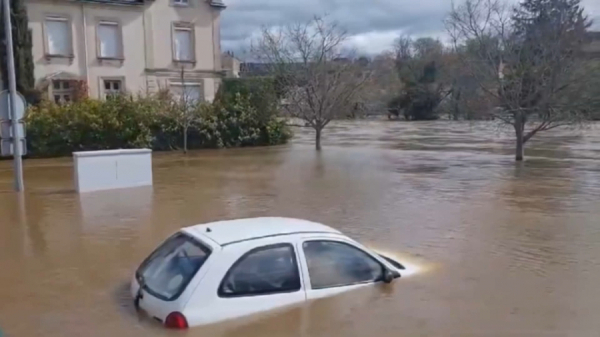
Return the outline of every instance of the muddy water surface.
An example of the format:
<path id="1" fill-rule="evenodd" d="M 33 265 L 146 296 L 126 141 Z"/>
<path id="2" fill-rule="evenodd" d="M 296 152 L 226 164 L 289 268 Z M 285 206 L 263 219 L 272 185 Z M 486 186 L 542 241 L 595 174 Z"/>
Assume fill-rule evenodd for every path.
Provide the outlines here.
<path id="1" fill-rule="evenodd" d="M 25 160 L 26 194 L 19 196 L 12 192 L 11 162 L 0 162 L 0 327 L 6 336 L 467 336 L 598 336 L 600 329 L 600 126 L 578 131 L 561 130 L 541 136 L 528 145 L 526 163 L 514 164 L 510 138 L 492 124 L 392 122 L 339 122 L 324 133 L 324 151 L 316 154 L 311 145 L 311 133 L 300 129 L 292 144 L 283 147 L 194 152 L 186 156 L 162 152 L 154 156 L 154 187 L 77 195 L 73 190 L 71 159 Z M 304 218 L 326 223 L 369 245 L 390 252 L 414 266 L 415 273 L 388 287 L 373 287 L 248 321 L 244 320 L 206 328 L 194 328 L 182 333 L 167 331 L 155 323 L 136 314 L 125 286 L 132 272 L 153 247 L 178 228 L 212 220 L 255 216 L 284 216 Z"/>

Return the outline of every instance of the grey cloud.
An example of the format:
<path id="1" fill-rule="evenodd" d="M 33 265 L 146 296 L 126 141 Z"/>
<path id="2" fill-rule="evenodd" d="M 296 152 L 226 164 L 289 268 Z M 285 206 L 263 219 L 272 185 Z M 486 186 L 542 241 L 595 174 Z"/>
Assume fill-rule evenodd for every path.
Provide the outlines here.
<path id="1" fill-rule="evenodd" d="M 306 21 L 311 19 L 315 15 L 327 14 L 330 18 L 337 21 L 352 35 L 357 35 L 372 32 L 380 32 L 401 30 L 411 34 L 415 34 L 425 31 L 439 31 L 443 29 L 442 19 L 450 5 L 450 0 L 422 0 L 415 4 L 415 0 L 228 0 L 228 8 L 222 13 L 222 39 L 223 49 L 239 50 L 247 46 L 253 34 L 257 34 L 262 26 L 280 26 L 291 22 Z"/>
<path id="2" fill-rule="evenodd" d="M 291 22 L 300 22 L 309 20 L 315 15 L 328 14 L 330 18 L 336 20 L 348 31 L 351 36 L 356 36 L 372 33 L 401 32 L 413 35 L 421 35 L 430 34 L 438 36 L 443 34 L 444 26 L 442 21 L 451 6 L 451 0 L 226 0 L 228 7 L 222 14 L 222 46 L 224 50 L 242 51 L 248 46 L 253 36 L 258 34 L 262 26 L 270 27 L 284 25 Z M 584 0 L 583 3 L 586 7 L 591 17 L 596 19 L 596 27 L 598 27 L 600 18 L 600 3 L 596 0 Z M 374 49 L 382 49 L 381 45 Z"/>

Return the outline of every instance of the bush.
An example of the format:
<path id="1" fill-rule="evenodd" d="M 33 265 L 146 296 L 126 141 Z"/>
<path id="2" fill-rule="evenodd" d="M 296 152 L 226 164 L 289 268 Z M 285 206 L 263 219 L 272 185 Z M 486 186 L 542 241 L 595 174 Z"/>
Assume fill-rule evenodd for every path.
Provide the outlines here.
<path id="1" fill-rule="evenodd" d="M 270 78 L 264 77 L 250 78 L 223 79 L 222 83 L 216 96 L 215 101 L 219 104 L 226 106 L 237 101 L 237 96 L 247 101 L 247 103 L 255 109 L 256 118 L 265 123 L 272 117 L 277 115 L 278 109 L 278 98 L 275 89 L 274 81 Z"/>
<path id="2" fill-rule="evenodd" d="M 143 99 L 136 100 L 125 97 L 118 97 L 105 101 L 87 99 L 71 104 L 60 105 L 47 101 L 43 101 L 37 106 L 31 107 L 28 111 L 26 118 L 26 124 L 27 138 L 31 155 L 44 156 L 56 156 L 67 155 L 74 151 L 99 150 L 125 148 L 141 148 L 150 146 L 152 139 L 152 134 L 148 123 L 156 109 L 151 100 Z"/>
<path id="3" fill-rule="evenodd" d="M 206 143 L 213 147 L 235 147 L 265 145 L 273 145 L 282 144 L 288 141 L 291 136 L 291 132 L 285 122 L 272 115 L 266 118 L 265 114 L 260 112 L 251 101 L 251 97 L 244 97 L 240 94 L 238 94 L 226 102 L 221 101 L 211 106 L 202 117 L 197 126 L 200 137 L 204 139 Z"/>
<path id="4" fill-rule="evenodd" d="M 64 156 L 76 151 L 99 150 L 125 148 L 151 148 L 155 150 L 171 150 L 181 148 L 184 130 L 181 118 L 182 114 L 172 102 L 157 96 L 132 98 L 125 96 L 115 97 L 105 101 L 88 99 L 68 104 L 60 105 L 45 100 L 28 110 L 25 121 L 29 151 L 32 156 Z M 287 125 L 272 115 L 268 118 L 260 114 L 247 97 L 239 94 L 214 104 L 199 103 L 184 113 L 188 124 L 188 149 L 272 145 L 283 144 L 290 139 L 291 133 Z"/>

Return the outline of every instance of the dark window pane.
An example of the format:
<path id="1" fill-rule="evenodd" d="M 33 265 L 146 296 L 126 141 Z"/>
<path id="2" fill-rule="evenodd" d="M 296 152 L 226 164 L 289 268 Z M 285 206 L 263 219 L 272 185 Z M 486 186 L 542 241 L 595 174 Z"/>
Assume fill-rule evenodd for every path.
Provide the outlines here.
<path id="1" fill-rule="evenodd" d="M 109 81 L 104 81 L 104 84 L 105 90 L 110 90 L 111 88 L 111 82 Z"/>
<path id="2" fill-rule="evenodd" d="M 375 282 L 381 280 L 383 275 L 383 267 L 380 263 L 363 251 L 352 246 L 344 243 L 332 241 L 311 241 L 303 243 L 303 247 L 307 262 L 312 289 L 316 289 L 348 285 L 371 282 Z"/>
<path id="3" fill-rule="evenodd" d="M 283 244 L 274 246 L 262 247 L 251 251 L 239 259 L 228 272 L 222 282 L 219 291 L 219 296 L 225 297 L 255 295 L 267 294 L 296 291 L 300 289 L 300 281 L 298 268 L 293 248 L 290 244 Z"/>
<path id="4" fill-rule="evenodd" d="M 119 89 L 120 87 L 120 82 L 116 81 L 114 81 L 113 84 L 113 90 L 117 91 L 121 89 Z"/>
<path id="5" fill-rule="evenodd" d="M 53 89 L 58 90 L 62 89 L 61 88 L 60 85 L 60 81 L 54 80 L 53 83 Z"/>
<path id="6" fill-rule="evenodd" d="M 64 89 L 69 89 L 70 87 L 70 83 L 67 81 L 62 81 L 63 90 Z"/>
<path id="7" fill-rule="evenodd" d="M 196 273 L 204 263 L 210 254 L 210 250 L 199 242 L 183 234 L 176 234 L 163 243 L 142 265 L 136 274 L 138 277 L 142 276 L 146 286 L 146 290 L 153 295 L 161 299 L 168 300 L 172 300 L 176 298 L 184 291 L 188 284 Z"/>
<path id="8" fill-rule="evenodd" d="M 60 95 L 54 95 L 54 99 L 55 103 L 60 103 L 61 99 Z"/>
<path id="9" fill-rule="evenodd" d="M 71 100 L 71 99 L 69 95 L 65 95 L 64 94 L 63 99 L 65 102 L 70 102 Z"/>

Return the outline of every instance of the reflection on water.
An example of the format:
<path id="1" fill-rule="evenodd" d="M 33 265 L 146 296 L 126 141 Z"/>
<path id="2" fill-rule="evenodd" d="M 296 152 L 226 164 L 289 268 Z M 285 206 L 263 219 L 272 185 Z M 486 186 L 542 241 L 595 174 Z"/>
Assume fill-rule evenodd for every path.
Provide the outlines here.
<path id="1" fill-rule="evenodd" d="M 26 195 L 13 194 L 10 161 L 0 162 L 0 325 L 7 336 L 158 336 L 183 335 L 162 329 L 158 324 L 135 313 L 126 285 L 134 268 L 164 238 L 180 227 L 213 220 L 257 216 L 283 216 L 303 218 L 328 224 L 409 266 L 409 275 L 392 284 L 373 287 L 277 312 L 210 327 L 194 328 L 182 334 L 188 336 L 354 336 L 476 335 L 597 336 L 600 326 L 597 313 L 600 309 L 600 144 L 598 126 L 575 132 L 557 131 L 540 135 L 528 144 L 526 163 L 513 163 L 511 134 L 491 124 L 428 122 L 424 123 L 380 122 L 339 122 L 324 134 L 324 152 L 314 152 L 311 133 L 301 128 L 292 144 L 283 147 L 191 152 L 188 156 L 172 153 L 159 153 L 154 156 L 155 185 L 151 188 L 99 192 L 80 196 L 73 192 L 71 159 L 25 160 Z"/>
<path id="2" fill-rule="evenodd" d="M 422 274 L 427 271 L 429 271 L 433 268 L 432 264 L 410 255 L 377 248 L 378 247 L 370 246 L 369 249 L 390 258 L 395 261 L 401 261 L 402 266 L 405 268 L 402 272 L 401 275 L 403 279 L 418 274 Z"/>

